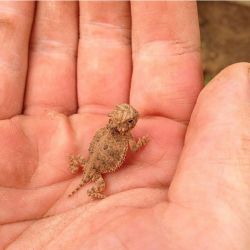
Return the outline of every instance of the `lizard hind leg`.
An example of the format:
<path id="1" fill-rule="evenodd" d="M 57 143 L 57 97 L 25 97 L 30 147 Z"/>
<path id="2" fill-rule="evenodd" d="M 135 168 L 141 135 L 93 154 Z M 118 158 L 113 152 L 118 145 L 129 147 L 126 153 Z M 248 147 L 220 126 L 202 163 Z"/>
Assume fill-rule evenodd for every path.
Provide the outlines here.
<path id="1" fill-rule="evenodd" d="M 102 193 L 105 188 L 105 183 L 103 177 L 100 175 L 95 182 L 94 186 L 92 186 L 88 191 L 87 189 L 87 193 L 91 198 L 96 199 L 102 199 L 106 197 L 103 193 Z"/>

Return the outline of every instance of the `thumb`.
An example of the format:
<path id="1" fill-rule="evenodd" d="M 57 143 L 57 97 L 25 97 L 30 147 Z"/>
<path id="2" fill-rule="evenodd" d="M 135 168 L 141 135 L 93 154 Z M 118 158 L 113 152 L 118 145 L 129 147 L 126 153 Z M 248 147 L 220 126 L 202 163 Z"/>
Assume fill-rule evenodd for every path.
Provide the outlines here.
<path id="1" fill-rule="evenodd" d="M 201 93 L 194 109 L 186 137 L 184 149 L 178 165 L 176 174 L 170 187 L 169 194 L 169 200 L 193 208 L 208 211 L 214 213 L 220 217 L 228 215 L 228 220 L 231 220 L 231 215 L 237 215 L 238 219 L 247 223 L 250 231 L 250 214 L 249 210 L 250 206 L 250 79 L 250 64 L 246 63 L 238 63 L 227 68 L 217 75 Z"/>

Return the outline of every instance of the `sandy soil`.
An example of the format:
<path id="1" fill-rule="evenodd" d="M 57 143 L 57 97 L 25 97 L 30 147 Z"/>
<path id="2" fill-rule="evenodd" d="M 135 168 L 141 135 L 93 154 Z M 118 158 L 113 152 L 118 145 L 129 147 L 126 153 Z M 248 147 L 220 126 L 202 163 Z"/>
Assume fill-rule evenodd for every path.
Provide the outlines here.
<path id="1" fill-rule="evenodd" d="M 201 31 L 202 49 L 202 53 L 204 70 L 205 80 L 207 81 L 210 79 L 223 68 L 233 63 L 237 62 L 246 61 L 250 62 L 250 6 L 242 5 L 231 2 L 198 2 L 198 7 Z"/>

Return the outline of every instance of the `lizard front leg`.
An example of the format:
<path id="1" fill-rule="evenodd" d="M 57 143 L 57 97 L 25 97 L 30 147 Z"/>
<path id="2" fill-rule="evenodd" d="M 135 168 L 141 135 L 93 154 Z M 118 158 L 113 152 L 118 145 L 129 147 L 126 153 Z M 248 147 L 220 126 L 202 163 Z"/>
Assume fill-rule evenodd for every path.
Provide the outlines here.
<path id="1" fill-rule="evenodd" d="M 135 152 L 145 145 L 149 142 L 149 140 L 148 136 L 144 136 L 138 139 L 137 143 L 136 140 L 131 136 L 129 140 L 129 144 L 131 151 Z"/>
<path id="2" fill-rule="evenodd" d="M 82 156 L 78 155 L 80 156 L 70 156 L 69 159 L 69 168 L 71 172 L 72 173 L 74 174 L 75 173 L 79 170 L 80 166 L 83 170 L 85 163 L 86 165 L 86 161 Z"/>

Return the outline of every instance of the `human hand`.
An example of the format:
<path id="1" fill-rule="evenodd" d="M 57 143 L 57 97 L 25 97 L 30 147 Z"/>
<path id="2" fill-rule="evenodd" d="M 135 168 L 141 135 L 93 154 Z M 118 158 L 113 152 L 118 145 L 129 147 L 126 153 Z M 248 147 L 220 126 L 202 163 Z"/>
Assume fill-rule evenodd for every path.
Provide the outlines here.
<path id="1" fill-rule="evenodd" d="M 202 84 L 199 54 L 199 36 L 196 9 L 194 3 L 131 3 L 131 15 L 128 3 L 93 3 L 81 2 L 80 7 L 80 38 L 77 52 L 77 3 L 42 2 L 38 4 L 33 27 L 28 69 L 25 60 L 27 56 L 29 35 L 33 15 L 27 15 L 27 10 L 33 11 L 33 3 L 7 3 L 7 8 L 2 8 L 4 22 L 2 36 L 6 49 L 0 52 L 2 60 L 2 98 L 0 130 L 1 155 L 0 196 L 0 235 L 2 247 L 10 249 L 97 249 L 121 249 L 125 247 L 132 249 L 203 249 L 212 244 L 226 248 L 230 240 L 220 231 L 231 229 L 225 222 L 225 215 L 216 216 L 215 208 L 201 191 L 209 193 L 211 198 L 214 190 L 210 187 L 217 181 L 223 186 L 220 172 L 216 175 L 216 165 L 213 161 L 214 178 L 207 180 L 207 172 L 212 167 L 203 165 L 210 159 L 201 152 L 213 154 L 205 140 L 198 144 L 196 140 L 205 126 L 219 112 L 211 112 L 221 106 L 214 102 L 213 95 L 205 89 L 196 108 L 195 116 L 190 126 L 187 140 L 176 175 L 174 175 L 182 149 L 188 121 Z M 95 131 L 106 122 L 106 114 L 115 104 L 129 101 L 143 116 L 135 130 L 135 135 L 150 134 L 150 143 L 139 153 L 128 158 L 126 166 L 115 173 L 105 176 L 108 198 L 91 203 L 84 188 L 70 200 L 66 195 L 77 185 L 80 177 L 72 177 L 68 169 L 68 156 L 72 153 L 87 153 L 88 145 Z M 233 72 L 234 79 L 245 82 L 243 66 L 238 66 L 243 70 L 235 73 L 235 68 L 229 69 L 226 74 Z M 214 94 L 228 94 L 217 90 L 223 77 L 219 77 L 214 84 Z M 203 115 L 208 107 L 204 103 L 208 101 L 211 115 L 209 121 Z M 130 39 L 130 27 L 132 15 L 132 50 Z M 234 136 L 241 133 L 239 128 Z M 230 164 L 230 157 L 225 167 Z M 244 192 L 239 192 L 244 198 Z"/>

